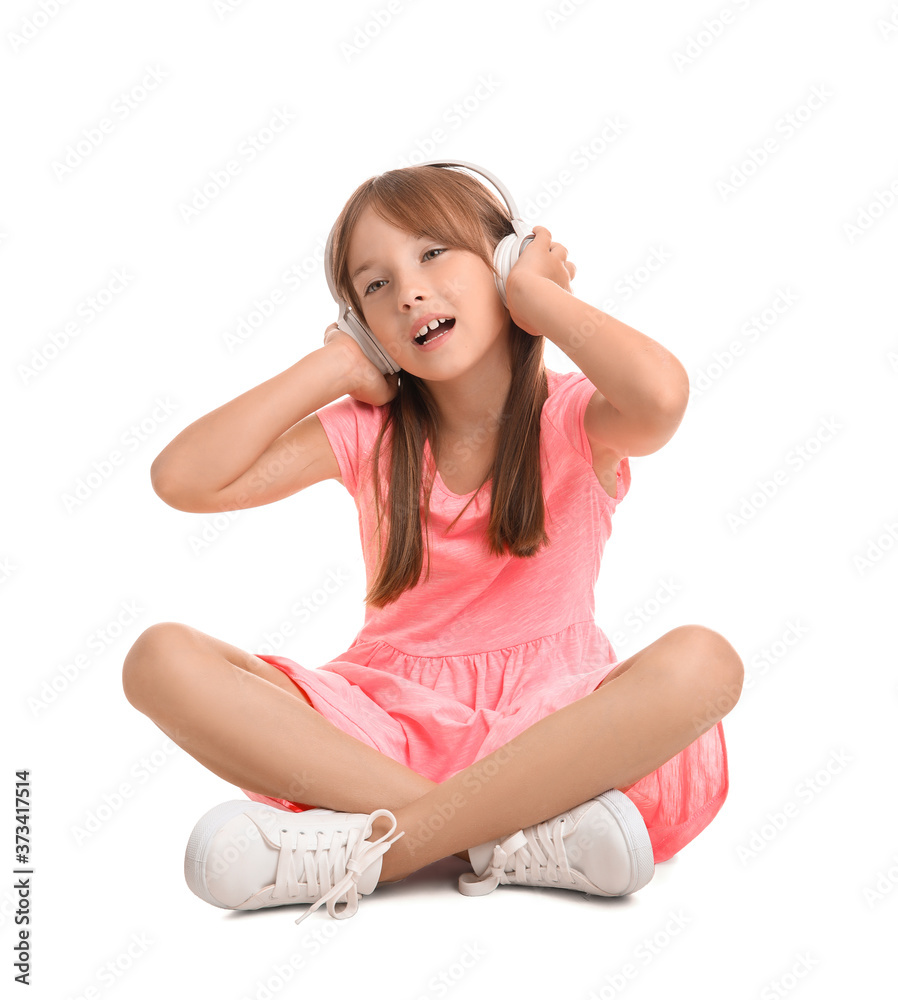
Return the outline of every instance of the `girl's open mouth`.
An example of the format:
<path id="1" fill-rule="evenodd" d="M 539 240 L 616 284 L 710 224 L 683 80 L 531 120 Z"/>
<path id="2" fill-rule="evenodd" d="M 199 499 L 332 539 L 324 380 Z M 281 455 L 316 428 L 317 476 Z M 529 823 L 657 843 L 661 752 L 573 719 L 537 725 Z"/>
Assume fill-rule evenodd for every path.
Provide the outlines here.
<path id="1" fill-rule="evenodd" d="M 455 318 L 443 322 L 436 328 L 428 331 L 423 339 L 415 339 L 414 342 L 421 350 L 432 350 L 440 343 L 444 341 L 451 335 L 451 331 L 455 324 Z"/>

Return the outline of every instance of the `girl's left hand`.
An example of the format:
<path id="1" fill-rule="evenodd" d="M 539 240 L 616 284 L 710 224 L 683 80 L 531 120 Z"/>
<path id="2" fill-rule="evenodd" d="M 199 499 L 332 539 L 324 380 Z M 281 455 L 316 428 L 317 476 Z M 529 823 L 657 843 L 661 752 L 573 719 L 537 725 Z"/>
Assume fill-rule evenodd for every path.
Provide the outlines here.
<path id="1" fill-rule="evenodd" d="M 542 226 L 533 226 L 535 237 L 523 250 L 511 268 L 506 283 L 506 298 L 513 321 L 528 332 L 523 300 L 527 291 L 534 289 L 541 283 L 533 279 L 546 278 L 570 293 L 570 280 L 576 275 L 576 266 L 567 260 L 567 248 L 556 242 L 552 242 L 550 230 Z"/>

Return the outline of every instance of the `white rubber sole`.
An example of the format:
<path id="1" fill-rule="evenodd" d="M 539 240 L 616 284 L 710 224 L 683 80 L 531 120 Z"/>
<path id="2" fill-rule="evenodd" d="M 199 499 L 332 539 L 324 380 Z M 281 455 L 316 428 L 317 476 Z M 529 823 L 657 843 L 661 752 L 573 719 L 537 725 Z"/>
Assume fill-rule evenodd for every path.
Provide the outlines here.
<path id="1" fill-rule="evenodd" d="M 244 812 L 253 800 L 232 800 L 220 804 L 207 811 L 196 824 L 189 839 L 185 853 L 184 868 L 185 880 L 193 893 L 210 904 L 221 908 L 232 909 L 219 901 L 211 894 L 206 881 L 207 862 L 212 841 L 223 825 Z"/>
<path id="2" fill-rule="evenodd" d="M 610 789 L 596 798 L 602 802 L 617 824 L 624 838 L 631 861 L 632 877 L 626 888 L 619 892 L 610 893 L 599 890 L 599 894 L 607 896 L 623 896 L 639 890 L 651 880 L 654 874 L 654 863 L 652 847 L 641 814 L 633 802 L 622 792 L 617 789 Z"/>

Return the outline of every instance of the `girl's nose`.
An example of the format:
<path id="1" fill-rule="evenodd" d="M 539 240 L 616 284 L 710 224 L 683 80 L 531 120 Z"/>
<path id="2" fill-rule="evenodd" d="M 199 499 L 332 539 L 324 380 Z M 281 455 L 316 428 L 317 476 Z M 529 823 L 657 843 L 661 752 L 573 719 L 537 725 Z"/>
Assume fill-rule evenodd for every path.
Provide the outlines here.
<path id="1" fill-rule="evenodd" d="M 398 295 L 398 300 L 400 308 L 408 307 L 413 308 L 425 300 L 427 293 L 422 284 L 413 281 L 405 283 L 399 290 Z"/>

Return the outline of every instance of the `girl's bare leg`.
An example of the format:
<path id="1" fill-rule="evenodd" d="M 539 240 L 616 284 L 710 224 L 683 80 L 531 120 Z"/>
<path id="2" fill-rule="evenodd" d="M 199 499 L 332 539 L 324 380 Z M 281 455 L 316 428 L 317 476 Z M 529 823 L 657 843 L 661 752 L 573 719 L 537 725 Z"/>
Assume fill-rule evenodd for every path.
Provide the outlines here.
<path id="1" fill-rule="evenodd" d="M 406 832 L 384 855 L 380 882 L 395 881 L 462 848 L 478 845 L 546 820 L 614 787 L 624 791 L 689 745 L 735 706 L 742 689 L 743 665 L 735 650 L 721 635 L 700 625 L 679 626 L 618 665 L 597 690 L 545 717 L 505 745 L 394 811 L 399 829 Z M 390 825 L 377 818 L 371 840 L 388 831 Z"/>
<path id="2" fill-rule="evenodd" d="M 348 812 L 370 813 L 379 807 L 397 811 L 438 785 L 338 728 L 313 709 L 306 695 L 280 670 L 260 658 L 181 623 L 162 622 L 145 629 L 128 652 L 123 665 L 123 688 L 128 701 L 206 768 L 233 785 L 271 797 Z"/>

